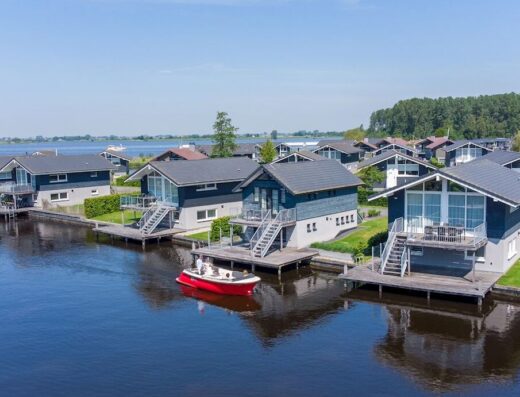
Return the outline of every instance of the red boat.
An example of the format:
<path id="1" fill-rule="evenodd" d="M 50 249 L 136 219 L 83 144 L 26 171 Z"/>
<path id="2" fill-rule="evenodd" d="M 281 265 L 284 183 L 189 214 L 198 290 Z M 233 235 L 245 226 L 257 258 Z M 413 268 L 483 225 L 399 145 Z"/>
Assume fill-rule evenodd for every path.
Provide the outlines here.
<path id="1" fill-rule="evenodd" d="M 245 272 L 233 271 L 212 266 L 205 265 L 205 270 L 200 272 L 195 269 L 185 269 L 176 280 L 179 283 L 191 287 L 208 291 L 219 294 L 230 295 L 252 295 L 255 286 L 261 279 L 253 274 Z"/>

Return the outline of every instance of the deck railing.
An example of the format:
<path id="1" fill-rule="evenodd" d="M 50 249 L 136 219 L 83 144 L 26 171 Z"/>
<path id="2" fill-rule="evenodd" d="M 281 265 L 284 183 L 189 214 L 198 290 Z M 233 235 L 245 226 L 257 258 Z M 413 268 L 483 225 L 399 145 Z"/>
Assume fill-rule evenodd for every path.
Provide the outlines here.
<path id="1" fill-rule="evenodd" d="M 121 196 L 120 201 L 120 205 L 123 209 L 125 207 L 140 208 L 145 209 L 150 207 L 157 202 L 157 198 L 153 196 L 143 196 L 129 195 L 127 196 Z"/>
<path id="2" fill-rule="evenodd" d="M 485 222 L 475 227 L 465 227 L 457 225 L 443 224 L 438 224 L 427 218 L 415 218 L 405 220 L 405 231 L 408 238 L 425 241 L 429 241 L 443 243 L 457 243 L 474 246 L 478 245 L 487 238 L 486 226 Z"/>
<path id="3" fill-rule="evenodd" d="M 250 240 L 250 250 L 252 251 L 254 247 L 261 237 L 268 226 L 269 226 L 271 218 L 271 212 L 269 209 L 264 215 L 259 226 L 253 235 Z"/>
<path id="4" fill-rule="evenodd" d="M 283 223 L 292 222 L 296 221 L 296 208 L 282 209 L 278 211 L 274 211 L 266 209 L 252 208 L 231 208 L 230 211 L 230 215 L 232 219 L 239 220 L 243 220 L 249 222 L 262 223 L 265 218 L 266 220 L 266 215 L 269 214 L 269 219 L 275 219 L 278 215 L 278 220 Z"/>
<path id="5" fill-rule="evenodd" d="M 0 184 L 0 193 L 3 194 L 27 194 L 34 193 L 34 187 L 30 184 L 19 184 L 12 182 L 8 182 L 10 183 L 6 183 Z"/>

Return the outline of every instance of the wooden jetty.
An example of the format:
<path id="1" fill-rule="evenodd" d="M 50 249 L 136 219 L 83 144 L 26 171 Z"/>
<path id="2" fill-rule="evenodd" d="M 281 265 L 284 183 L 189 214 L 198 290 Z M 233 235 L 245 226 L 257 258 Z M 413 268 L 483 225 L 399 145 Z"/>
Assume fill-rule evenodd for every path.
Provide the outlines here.
<path id="1" fill-rule="evenodd" d="M 253 272 L 256 267 L 270 269 L 277 269 L 279 277 L 283 269 L 291 265 L 298 267 L 302 264 L 310 261 L 315 256 L 319 254 L 316 250 L 308 249 L 299 249 L 286 247 L 281 250 L 274 251 L 263 257 L 256 257 L 252 255 L 250 250 L 246 247 L 240 246 L 228 246 L 223 248 L 213 247 L 194 248 L 191 252 L 193 256 L 201 256 L 231 263 L 232 268 L 236 264 L 244 264 L 250 265 Z"/>
<path id="2" fill-rule="evenodd" d="M 104 234 L 110 236 L 112 239 L 117 238 L 124 239 L 126 242 L 130 240 L 135 241 L 140 241 L 143 248 L 145 248 L 147 241 L 154 240 L 159 242 L 163 239 L 171 239 L 176 234 L 183 232 L 185 230 L 175 229 L 161 229 L 148 234 L 144 234 L 138 229 L 134 227 L 111 224 L 97 224 L 92 230 L 97 234 Z"/>
<path id="3" fill-rule="evenodd" d="M 482 300 L 491 289 L 501 276 L 501 274 L 497 273 L 482 271 L 469 272 L 463 277 L 457 277 L 426 273 L 412 272 L 408 275 L 402 277 L 391 275 L 385 275 L 373 270 L 370 264 L 362 264 L 349 269 L 338 277 L 346 282 L 377 285 L 381 296 L 383 287 L 388 287 L 408 290 L 425 292 L 429 301 L 431 293 L 437 294 L 461 296 L 465 297 L 476 298 L 479 305 L 482 305 Z"/>

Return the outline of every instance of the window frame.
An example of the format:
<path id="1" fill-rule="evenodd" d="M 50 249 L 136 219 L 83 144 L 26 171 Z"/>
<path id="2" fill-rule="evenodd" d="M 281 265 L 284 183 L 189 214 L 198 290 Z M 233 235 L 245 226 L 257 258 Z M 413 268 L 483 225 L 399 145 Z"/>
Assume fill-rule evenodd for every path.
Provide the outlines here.
<path id="1" fill-rule="evenodd" d="M 49 174 L 49 183 L 59 183 L 68 182 L 68 175 L 65 173 L 59 173 L 57 174 Z M 56 177 L 56 180 L 52 180 L 53 175 L 54 176 Z M 62 178 L 64 175 L 64 179 Z"/>
<path id="2" fill-rule="evenodd" d="M 218 209 L 216 208 L 209 208 L 207 209 L 199 210 L 198 209 L 196 214 L 197 222 L 205 222 L 216 219 L 218 216 Z M 209 217 L 208 213 L 210 211 L 214 211 L 215 213 L 216 214 L 212 217 Z M 205 215 L 205 217 L 199 219 L 199 213 L 202 213 L 202 211 Z"/>
<path id="3" fill-rule="evenodd" d="M 68 192 L 56 192 L 50 194 L 50 201 L 52 202 L 56 202 L 69 201 L 69 199 Z M 52 197 L 53 195 L 57 195 L 58 197 L 57 199 L 53 199 Z M 65 198 L 62 197 L 62 195 L 65 195 Z"/>
<path id="4" fill-rule="evenodd" d="M 196 186 L 196 190 L 197 192 L 208 191 L 217 190 L 217 183 L 204 183 L 206 184 L 201 184 Z"/>

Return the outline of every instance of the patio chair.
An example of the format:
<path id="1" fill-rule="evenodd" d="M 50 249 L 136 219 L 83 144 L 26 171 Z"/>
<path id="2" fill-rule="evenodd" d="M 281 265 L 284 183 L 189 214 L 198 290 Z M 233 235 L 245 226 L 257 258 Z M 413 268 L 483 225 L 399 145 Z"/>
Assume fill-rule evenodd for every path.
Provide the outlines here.
<path id="1" fill-rule="evenodd" d="M 438 237 L 439 241 L 446 241 L 446 228 L 442 226 L 441 225 L 438 229 Z"/>
<path id="2" fill-rule="evenodd" d="M 424 230 L 425 236 L 425 240 L 433 240 L 433 227 L 431 226 L 425 226 Z"/>

